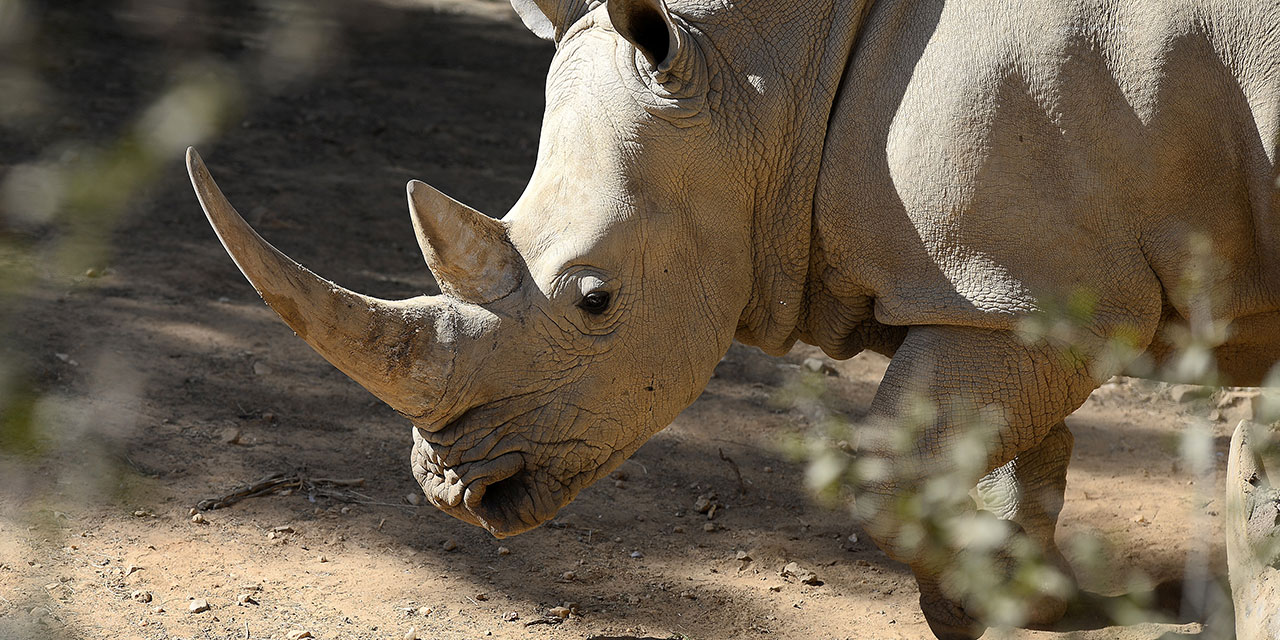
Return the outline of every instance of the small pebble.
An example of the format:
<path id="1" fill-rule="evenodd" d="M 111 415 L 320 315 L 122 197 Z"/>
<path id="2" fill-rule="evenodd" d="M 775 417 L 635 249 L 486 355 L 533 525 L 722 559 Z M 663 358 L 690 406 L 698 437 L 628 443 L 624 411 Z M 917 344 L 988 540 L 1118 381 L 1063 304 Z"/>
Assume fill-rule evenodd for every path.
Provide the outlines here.
<path id="1" fill-rule="evenodd" d="M 641 551 L 637 550 L 630 553 L 630 557 L 634 559 L 639 559 L 644 557 L 644 555 Z"/>
<path id="2" fill-rule="evenodd" d="M 403 640 L 418 640 L 418 635 L 415 627 L 411 627 L 403 636 Z"/>
<path id="3" fill-rule="evenodd" d="M 502 617 L 503 621 L 510 622 L 515 621 L 519 619 L 519 613 L 515 611 L 510 611 L 505 613 Z"/>
<path id="4" fill-rule="evenodd" d="M 424 497 L 422 493 L 418 492 L 414 492 L 406 495 L 405 499 L 410 505 L 415 506 L 419 506 L 423 503 Z"/>
<path id="5" fill-rule="evenodd" d="M 195 524 L 205 524 L 206 520 L 202 514 L 196 513 L 195 515 L 191 516 L 190 521 Z"/>
<path id="6" fill-rule="evenodd" d="M 152 598 L 152 594 L 150 592 L 143 590 L 134 590 L 130 595 L 133 600 L 144 603 L 151 602 Z"/>
<path id="7" fill-rule="evenodd" d="M 453 538 L 445 540 L 441 547 L 446 551 L 453 551 L 458 548 L 458 544 Z"/>
<path id="8" fill-rule="evenodd" d="M 187 515 L 190 516 L 194 516 L 198 514 L 198 510 L 196 508 L 192 507 L 191 509 L 190 507 Z"/>
<path id="9" fill-rule="evenodd" d="M 774 469 L 770 466 L 766 466 L 763 468 L 763 472 L 767 474 L 769 473 L 773 473 Z"/>
<path id="10" fill-rule="evenodd" d="M 475 600 L 480 601 L 487 601 L 488 597 L 487 593 L 483 592 L 475 594 Z"/>
<path id="11" fill-rule="evenodd" d="M 294 631 L 290 632 L 285 636 L 287 640 L 301 640 L 307 638 L 312 638 L 314 637 L 310 631 L 301 630 L 299 631 Z"/>
<path id="12" fill-rule="evenodd" d="M 504 546 L 499 546 L 496 553 L 500 556 L 505 556 L 511 554 L 511 550 Z"/>
<path id="13" fill-rule="evenodd" d="M 258 604 L 258 602 L 253 598 L 251 594 L 247 593 L 242 593 L 237 596 L 236 600 L 238 605 L 245 605 Z"/>
<path id="14" fill-rule="evenodd" d="M 210 606 L 206 600 L 202 598 L 197 598 L 190 601 L 188 605 L 188 612 L 193 614 L 205 612 L 209 610 Z"/>
<path id="15" fill-rule="evenodd" d="M 703 530 L 706 532 L 713 532 L 717 530 L 717 524 L 710 522 L 703 524 Z"/>
<path id="16" fill-rule="evenodd" d="M 418 614 L 425 617 L 430 615 L 433 611 L 432 607 L 426 606 L 421 606 L 417 611 Z"/>
<path id="17" fill-rule="evenodd" d="M 317 561 L 321 563 L 326 563 L 329 561 L 327 557 L 327 556 L 322 554 L 317 557 Z"/>
<path id="18" fill-rule="evenodd" d="M 746 552 L 741 550 L 736 552 L 735 559 L 742 561 L 751 561 L 753 558 Z"/>
<path id="19" fill-rule="evenodd" d="M 676 533 L 685 533 L 685 529 L 682 525 L 677 525 L 673 527 L 673 532 Z"/>
<path id="20" fill-rule="evenodd" d="M 614 537 L 613 540 L 614 543 L 619 543 L 619 544 L 623 542 L 623 539 L 620 537 Z"/>
<path id="21" fill-rule="evenodd" d="M 567 619 L 570 614 L 570 608 L 563 606 L 558 606 L 552 608 L 548 610 L 549 615 L 561 618 L 562 619 Z"/>
<path id="22" fill-rule="evenodd" d="M 564 581 L 574 581 L 576 578 L 576 573 L 573 571 L 565 571 L 561 577 Z"/>

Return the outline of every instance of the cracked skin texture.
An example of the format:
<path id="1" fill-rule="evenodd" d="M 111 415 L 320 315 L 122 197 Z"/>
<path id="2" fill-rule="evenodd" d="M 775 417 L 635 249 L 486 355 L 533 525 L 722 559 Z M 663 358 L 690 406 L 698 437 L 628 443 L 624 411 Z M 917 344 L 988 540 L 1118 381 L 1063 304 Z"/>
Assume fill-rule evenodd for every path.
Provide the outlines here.
<path id="1" fill-rule="evenodd" d="M 441 397 L 424 399 L 415 420 L 414 470 L 435 505 L 502 536 L 535 527 L 622 460 L 697 397 L 733 338 L 779 355 L 801 340 L 842 359 L 869 348 L 893 357 L 872 409 L 888 430 L 917 398 L 938 409 L 907 452 L 868 451 L 906 467 L 946 472 L 964 414 L 979 406 L 997 425 L 973 478 L 987 510 L 1069 572 L 1052 541 L 1072 442 L 1063 420 L 1126 362 L 1104 356 L 1113 338 L 1160 359 L 1170 354 L 1176 329 L 1195 315 L 1228 327 L 1218 364 L 1233 384 L 1257 384 L 1280 357 L 1280 200 L 1275 187 L 1280 105 L 1280 5 L 1240 1 L 1087 3 L 1016 0 L 1001 2 L 814 0 L 708 1 L 704 0 L 513 0 L 531 30 L 556 42 L 537 164 L 524 195 L 501 221 L 507 237 L 485 249 L 508 253 L 518 287 L 496 299 L 464 299 L 486 275 L 432 264 L 450 298 L 417 302 L 456 322 L 464 338 L 433 356 L 455 361 Z M 941 580 L 958 548 L 919 550 L 897 540 L 891 502 L 919 491 L 924 477 L 888 479 L 871 487 L 857 507 L 877 545 L 912 568 L 920 586 L 922 611 L 938 638 L 976 638 L 984 629 Z M 1023 319 L 1084 298 L 1090 308 L 1070 347 L 1018 335 Z M 1047 596 L 1034 601 L 1026 623 L 1048 623 L 1061 616 L 1066 603 Z M 426 259 L 450 255 L 449 236 L 420 232 Z M 592 290 L 612 295 L 607 314 L 584 315 L 579 302 Z M 1191 264 L 1204 266 L 1199 290 L 1184 287 Z"/>

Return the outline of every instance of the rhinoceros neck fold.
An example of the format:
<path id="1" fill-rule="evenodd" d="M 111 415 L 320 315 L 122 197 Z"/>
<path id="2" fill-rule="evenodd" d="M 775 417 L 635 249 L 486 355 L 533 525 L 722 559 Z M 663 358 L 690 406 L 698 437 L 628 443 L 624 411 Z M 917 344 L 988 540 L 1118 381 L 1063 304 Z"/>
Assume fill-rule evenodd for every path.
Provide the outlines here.
<path id="1" fill-rule="evenodd" d="M 779 11 L 776 2 L 747 3 L 741 13 L 759 14 L 733 19 L 736 25 L 724 25 L 725 32 L 749 22 L 761 33 L 787 34 L 779 38 L 752 38 L 740 48 L 765 47 L 760 51 L 720 51 L 739 75 L 753 80 L 760 90 L 758 120 L 769 127 L 761 146 L 767 155 L 759 165 L 779 176 L 756 196 L 752 219 L 753 286 L 750 298 L 740 317 L 735 338 L 774 354 L 786 353 L 797 337 L 810 267 L 810 239 L 813 208 L 828 119 L 869 0 L 787 0 L 785 11 Z M 720 46 L 730 38 L 717 38 L 717 27 L 710 26 L 707 35 Z"/>

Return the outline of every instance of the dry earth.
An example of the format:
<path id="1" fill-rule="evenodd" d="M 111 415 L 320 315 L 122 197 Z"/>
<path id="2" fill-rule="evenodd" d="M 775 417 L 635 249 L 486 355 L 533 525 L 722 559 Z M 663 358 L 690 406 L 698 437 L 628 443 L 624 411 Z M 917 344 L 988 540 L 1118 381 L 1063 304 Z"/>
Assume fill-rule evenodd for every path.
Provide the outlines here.
<path id="1" fill-rule="evenodd" d="M 817 504 L 805 487 L 803 465 L 784 454 L 785 443 L 808 430 L 802 414 L 776 401 L 814 351 L 804 347 L 779 360 L 736 345 L 701 399 L 609 479 L 588 490 L 551 525 L 503 542 L 407 498 L 419 494 L 409 470 L 409 425 L 312 353 L 263 305 L 229 260 L 203 220 L 176 152 L 129 202 L 116 226 L 91 226 L 88 235 L 110 245 L 110 253 L 86 255 L 93 278 L 44 262 L 72 233 L 60 224 L 6 224 L 0 232 L 35 251 L 37 265 L 6 255 L 6 266 L 38 273 L 40 284 L 8 311 L 3 359 L 29 383 L 37 432 L 0 452 L 0 637 L 111 638 L 380 638 L 824 638 L 927 638 L 910 575 L 849 526 L 846 513 Z M 0 179 L 28 162 L 75 159 L 77 144 L 113 145 L 172 83 L 210 68 L 233 72 L 244 92 L 238 113 L 202 151 L 232 201 L 276 245 L 327 277 L 368 294 L 399 298 L 435 290 L 409 231 L 401 189 L 408 178 L 421 178 L 486 211 L 500 213 L 516 199 L 532 167 L 541 110 L 541 83 L 553 48 L 525 32 L 505 2 L 371 3 L 135 2 L 29 3 L 29 23 L 38 27 L 23 56 L 48 84 L 38 116 L 0 128 Z M 1222 452 L 1213 477 L 1197 478 L 1180 468 L 1179 439 L 1199 405 L 1173 402 L 1160 384 L 1121 380 L 1103 387 L 1069 422 L 1078 439 L 1060 540 L 1095 534 L 1108 544 L 1096 571 L 1074 556 L 1090 596 L 1056 630 L 1011 633 L 1014 638 L 1151 638 L 1201 634 L 1198 621 L 1176 622 L 1183 575 L 1224 574 L 1220 532 Z M 305 491 L 249 499 L 191 522 L 191 506 L 278 471 L 314 478 L 364 479 L 357 503 L 344 502 Z M 830 402 L 854 418 L 866 409 L 886 362 L 880 357 L 834 363 Z M 1106 616 L 1123 598 L 1164 582 L 1162 612 L 1116 622 Z M 789 561 L 814 572 L 822 584 L 808 585 L 778 574 Z M 1230 415 L 1214 424 L 1215 451 L 1225 452 Z M 714 519 L 693 510 L 696 499 L 715 492 Z M 573 609 L 565 620 L 546 614 L 560 605 Z M 190 614 L 192 599 L 206 600 L 209 610 Z"/>

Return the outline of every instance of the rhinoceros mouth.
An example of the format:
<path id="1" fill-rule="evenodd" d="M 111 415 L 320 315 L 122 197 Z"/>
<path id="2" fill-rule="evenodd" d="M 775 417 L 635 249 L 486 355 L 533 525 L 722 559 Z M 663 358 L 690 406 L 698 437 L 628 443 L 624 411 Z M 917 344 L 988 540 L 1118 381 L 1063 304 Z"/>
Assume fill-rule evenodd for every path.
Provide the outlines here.
<path id="1" fill-rule="evenodd" d="M 443 511 L 463 521 L 483 528 L 499 538 L 515 535 L 536 527 L 554 516 L 560 504 L 544 495 L 545 486 L 537 481 L 536 473 L 527 467 L 523 452 L 511 451 L 484 461 L 463 465 L 458 469 L 446 468 L 438 464 L 438 458 L 415 451 L 415 457 L 422 456 L 415 464 L 418 479 L 429 501 Z"/>

